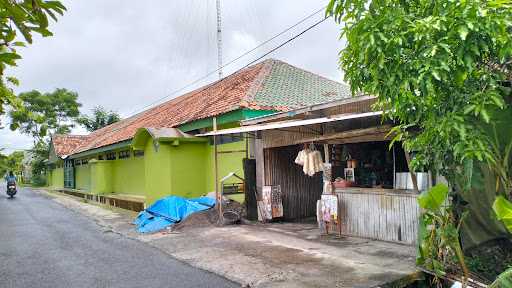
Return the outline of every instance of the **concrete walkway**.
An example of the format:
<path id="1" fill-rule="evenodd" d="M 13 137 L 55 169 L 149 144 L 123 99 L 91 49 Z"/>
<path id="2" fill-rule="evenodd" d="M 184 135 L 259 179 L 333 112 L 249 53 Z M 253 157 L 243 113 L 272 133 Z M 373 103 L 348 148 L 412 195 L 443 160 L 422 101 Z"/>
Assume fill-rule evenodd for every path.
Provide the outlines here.
<path id="1" fill-rule="evenodd" d="M 96 205 L 81 202 L 74 197 L 59 195 L 54 196 L 54 200 L 67 207 L 94 218 L 99 224 L 127 237 L 138 239 L 196 267 L 204 269 L 223 276 L 247 287 L 373 287 L 402 278 L 416 271 L 414 263 L 415 248 L 398 244 L 355 238 L 320 237 L 318 229 L 312 224 L 263 224 L 214 227 L 190 228 L 181 232 L 161 233 L 150 235 L 141 235 L 135 232 L 131 222 L 136 214 L 118 210 L 114 211 Z"/>

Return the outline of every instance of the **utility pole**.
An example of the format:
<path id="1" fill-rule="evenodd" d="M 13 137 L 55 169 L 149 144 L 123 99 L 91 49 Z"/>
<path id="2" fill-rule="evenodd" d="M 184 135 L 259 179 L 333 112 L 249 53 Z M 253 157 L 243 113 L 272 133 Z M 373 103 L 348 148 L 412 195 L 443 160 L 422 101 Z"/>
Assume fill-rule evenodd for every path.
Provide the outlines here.
<path id="1" fill-rule="evenodd" d="M 222 33 L 221 12 L 221 5 L 220 0 L 216 0 L 216 4 L 217 22 L 217 42 L 218 62 L 218 71 L 219 79 L 223 79 L 222 64 Z"/>
<path id="2" fill-rule="evenodd" d="M 218 157 L 217 140 L 217 136 L 215 135 L 213 136 L 214 148 L 214 167 L 215 185 L 216 203 L 219 215 L 219 224 L 222 225 L 223 223 L 222 200 L 222 196 L 219 192 Z M 216 0 L 217 25 L 217 41 L 218 63 L 218 70 L 219 80 L 223 78 L 222 67 L 222 52 L 221 15 L 221 9 L 220 0 Z M 215 116 L 213 119 L 213 130 L 217 132 L 217 119 Z"/>

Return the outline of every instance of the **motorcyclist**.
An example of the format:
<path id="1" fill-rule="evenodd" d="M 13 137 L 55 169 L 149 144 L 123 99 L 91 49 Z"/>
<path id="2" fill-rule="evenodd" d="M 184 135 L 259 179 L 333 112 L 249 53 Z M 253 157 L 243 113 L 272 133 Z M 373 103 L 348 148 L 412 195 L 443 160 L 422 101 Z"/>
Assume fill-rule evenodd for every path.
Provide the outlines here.
<path id="1" fill-rule="evenodd" d="M 17 179 L 16 178 L 16 177 L 13 172 L 14 171 L 9 171 L 9 172 L 5 177 L 5 181 L 7 182 L 7 186 L 10 182 L 14 182 L 16 184 Z"/>

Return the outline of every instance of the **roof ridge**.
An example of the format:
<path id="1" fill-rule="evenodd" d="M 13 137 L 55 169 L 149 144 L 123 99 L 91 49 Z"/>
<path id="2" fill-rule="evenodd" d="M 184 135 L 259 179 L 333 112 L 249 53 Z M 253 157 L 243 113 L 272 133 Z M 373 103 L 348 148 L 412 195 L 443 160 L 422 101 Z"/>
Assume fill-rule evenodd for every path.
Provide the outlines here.
<path id="1" fill-rule="evenodd" d="M 276 60 L 272 58 L 270 58 L 263 61 L 263 66 L 260 70 L 247 91 L 246 94 L 242 100 L 241 106 L 246 107 L 248 107 L 250 103 L 254 101 L 256 93 L 261 89 L 265 80 L 271 72 L 273 67 Z"/>

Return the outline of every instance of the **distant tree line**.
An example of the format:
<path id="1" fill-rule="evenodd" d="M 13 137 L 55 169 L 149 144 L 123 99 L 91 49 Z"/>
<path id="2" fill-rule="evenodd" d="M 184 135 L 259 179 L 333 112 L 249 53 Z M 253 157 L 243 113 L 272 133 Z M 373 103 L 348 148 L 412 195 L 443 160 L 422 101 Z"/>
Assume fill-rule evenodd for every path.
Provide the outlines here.
<path id="1" fill-rule="evenodd" d="M 47 165 L 45 161 L 49 158 L 49 151 L 51 135 L 60 134 L 69 134 L 71 130 L 79 125 L 84 127 L 87 131 L 91 132 L 121 120 L 119 114 L 101 106 L 97 106 L 93 108 L 90 115 L 79 112 L 82 105 L 78 100 L 78 93 L 63 88 L 59 88 L 51 92 L 43 93 L 36 90 L 20 93 L 17 98 L 21 105 L 16 109 L 10 110 L 8 114 L 10 121 L 9 129 L 16 131 L 16 130 L 33 138 L 33 146 L 30 150 L 31 182 L 36 185 L 42 185 L 46 184 L 46 178 L 45 174 Z M 3 175 L 9 168 L 21 174 L 21 166 L 17 165 L 7 165 L 6 163 Z M 23 155 L 22 151 L 14 155 Z M 5 158 L 10 156 L 3 155 Z"/>

